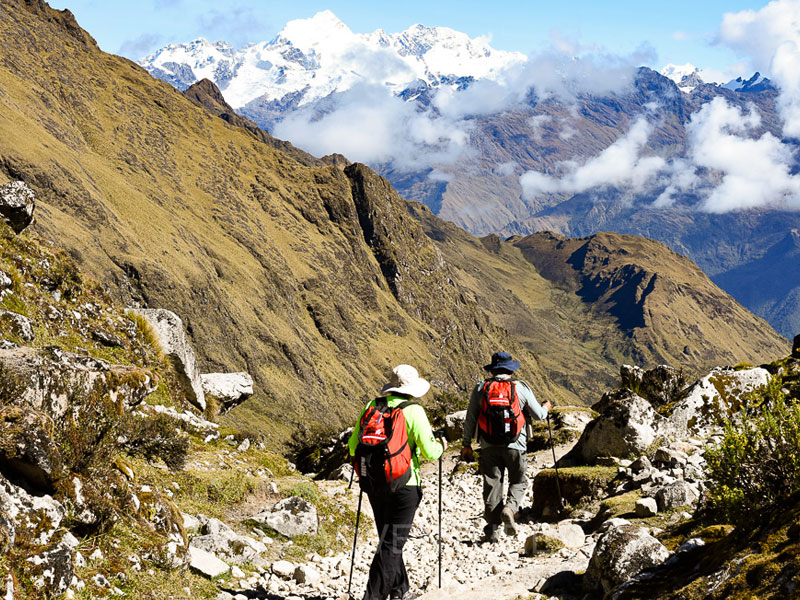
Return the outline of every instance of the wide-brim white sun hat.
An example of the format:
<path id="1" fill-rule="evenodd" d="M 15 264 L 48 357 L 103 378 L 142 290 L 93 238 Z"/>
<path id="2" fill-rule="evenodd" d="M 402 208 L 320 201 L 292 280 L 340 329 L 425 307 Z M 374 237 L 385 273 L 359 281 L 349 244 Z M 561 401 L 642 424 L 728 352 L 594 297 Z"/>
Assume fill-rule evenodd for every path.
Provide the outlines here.
<path id="1" fill-rule="evenodd" d="M 381 396 L 385 396 L 391 393 L 406 394 L 416 398 L 424 396 L 430 388 L 430 383 L 419 376 L 418 372 L 413 366 L 402 364 L 395 367 L 392 371 L 389 382 L 382 387 Z"/>

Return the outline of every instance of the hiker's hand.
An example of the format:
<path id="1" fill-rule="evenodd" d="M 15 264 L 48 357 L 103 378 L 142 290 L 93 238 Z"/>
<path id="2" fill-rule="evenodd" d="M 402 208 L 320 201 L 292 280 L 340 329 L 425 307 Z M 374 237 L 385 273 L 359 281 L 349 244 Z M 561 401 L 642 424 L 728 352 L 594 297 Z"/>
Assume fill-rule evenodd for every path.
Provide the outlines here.
<path id="1" fill-rule="evenodd" d="M 440 437 L 439 440 L 443 448 L 443 452 L 447 450 L 448 446 L 448 443 L 446 438 L 444 437 Z"/>
<path id="2" fill-rule="evenodd" d="M 472 447 L 468 445 L 469 446 L 462 446 L 460 454 L 460 459 L 465 462 L 473 462 L 474 458 L 474 453 Z"/>
<path id="3" fill-rule="evenodd" d="M 552 408 L 552 406 L 549 400 L 546 400 L 541 406 L 546 410 L 549 412 Z"/>

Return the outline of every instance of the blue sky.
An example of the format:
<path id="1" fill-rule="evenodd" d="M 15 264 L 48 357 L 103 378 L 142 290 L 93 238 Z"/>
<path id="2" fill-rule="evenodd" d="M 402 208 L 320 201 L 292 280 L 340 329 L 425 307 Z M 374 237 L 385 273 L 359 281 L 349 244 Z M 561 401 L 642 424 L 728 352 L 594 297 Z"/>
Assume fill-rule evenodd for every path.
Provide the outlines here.
<path id="1" fill-rule="evenodd" d="M 651 67 L 659 68 L 668 63 L 682 64 L 688 61 L 707 70 L 726 71 L 740 59 L 729 47 L 715 43 L 715 34 L 725 13 L 762 8 L 766 2 L 704 0 L 660 2 L 636 0 L 579 0 L 549 1 L 497 0 L 493 2 L 466 0 L 380 2 L 296 0 L 292 1 L 242 0 L 223 2 L 216 0 L 52 0 L 51 5 L 56 8 L 69 8 L 76 16 L 80 24 L 95 37 L 103 50 L 137 59 L 169 43 L 183 43 L 202 36 L 212 41 L 223 39 L 237 45 L 270 39 L 291 19 L 309 17 L 321 10 L 330 9 L 356 33 L 366 33 L 381 28 L 389 32 L 400 31 L 415 23 L 450 27 L 473 36 L 491 35 L 493 47 L 527 53 L 543 49 L 555 39 L 567 40 L 582 47 L 629 55 L 645 43 L 654 50 Z"/>

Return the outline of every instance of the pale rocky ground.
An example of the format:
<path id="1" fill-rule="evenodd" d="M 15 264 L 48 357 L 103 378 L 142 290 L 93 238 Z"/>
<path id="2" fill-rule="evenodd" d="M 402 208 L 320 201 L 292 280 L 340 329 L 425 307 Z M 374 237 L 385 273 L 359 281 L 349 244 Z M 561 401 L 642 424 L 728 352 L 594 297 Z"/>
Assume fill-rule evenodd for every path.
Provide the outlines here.
<path id="1" fill-rule="evenodd" d="M 517 536 L 502 535 L 498 544 L 479 543 L 483 531 L 481 479 L 476 470 L 470 469 L 453 474 L 460 464 L 457 454 L 449 451 L 442 461 L 442 589 L 438 589 L 438 461 L 423 464 L 423 501 L 415 517 L 411 535 L 404 549 L 404 556 L 412 586 L 410 593 L 425 598 L 486 598 L 489 594 L 496 599 L 514 598 L 543 583 L 549 577 L 564 570 L 585 571 L 595 543 L 591 537 L 585 537 L 580 547 L 562 549 L 552 556 L 525 557 L 525 541 L 534 531 L 534 523 L 519 523 Z M 261 578 L 240 581 L 242 591 L 254 588 L 289 598 L 346 598 L 351 555 L 347 552 L 328 557 L 316 557 L 307 564 L 319 575 L 319 581 L 310 585 L 304 585 L 265 570 Z M 370 518 L 361 521 L 361 528 L 367 532 L 367 539 L 358 541 L 351 592 L 355 598 L 360 598 L 365 588 L 369 566 L 378 541 L 366 495 L 362 503 L 362 514 Z M 355 511 L 358 504 L 358 489 L 356 484 L 349 490 L 345 480 L 319 482 L 320 489 L 333 501 L 346 503 Z M 538 471 L 553 465 L 552 450 L 528 454 L 528 474 L 531 481 Z M 571 446 L 562 446 L 555 451 L 559 459 Z M 529 490 L 522 508 L 530 506 L 531 499 Z"/>

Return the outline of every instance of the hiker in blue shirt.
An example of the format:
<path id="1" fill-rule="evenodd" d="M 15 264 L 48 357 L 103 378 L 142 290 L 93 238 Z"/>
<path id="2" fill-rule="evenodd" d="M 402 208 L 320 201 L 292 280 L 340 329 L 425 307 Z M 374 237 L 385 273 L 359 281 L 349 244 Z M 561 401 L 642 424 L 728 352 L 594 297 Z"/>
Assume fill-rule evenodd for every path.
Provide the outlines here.
<path id="1" fill-rule="evenodd" d="M 486 522 L 483 541 L 494 543 L 499 541 L 499 526 L 504 523 L 506 535 L 517 535 L 516 515 L 527 488 L 527 443 L 525 419 L 544 420 L 551 406 L 549 400 L 540 405 L 527 382 L 512 378 L 512 373 L 520 368 L 520 363 L 512 358 L 509 353 L 503 351 L 494 353 L 490 364 L 483 368 L 492 375 L 483 382 L 475 386 L 472 392 L 464 426 L 461 454 L 461 459 L 471 463 L 474 459 L 472 441 L 476 434 L 480 443 L 480 469 L 483 479 L 484 518 Z M 510 410 L 509 417 L 499 423 L 505 426 L 505 433 L 494 433 L 490 405 L 496 400 L 505 401 Z M 509 478 L 508 499 L 503 503 L 503 478 L 506 470 Z M 490 393 L 496 391 L 495 397 L 488 399 Z"/>

